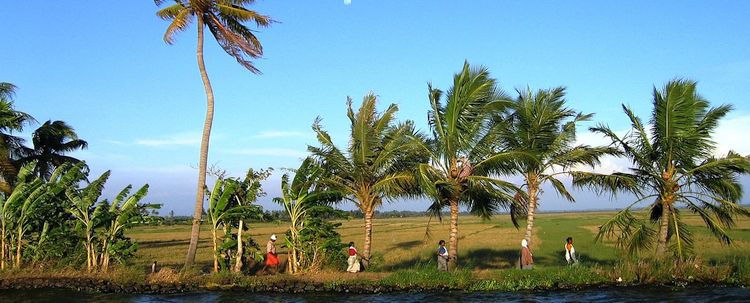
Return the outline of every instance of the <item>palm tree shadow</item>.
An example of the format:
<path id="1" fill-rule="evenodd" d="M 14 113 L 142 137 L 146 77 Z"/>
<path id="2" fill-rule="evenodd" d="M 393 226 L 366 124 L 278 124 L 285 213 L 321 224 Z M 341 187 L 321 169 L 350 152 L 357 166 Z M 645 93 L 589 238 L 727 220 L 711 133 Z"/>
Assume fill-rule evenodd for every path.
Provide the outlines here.
<path id="1" fill-rule="evenodd" d="M 424 242 L 420 240 L 415 240 L 411 241 L 407 241 L 398 243 L 394 245 L 394 248 L 406 249 L 410 249 L 424 244 Z"/>
<path id="2" fill-rule="evenodd" d="M 616 259 L 612 258 L 608 259 L 601 259 L 591 256 L 590 254 L 577 252 L 575 257 L 579 260 L 577 261 L 588 264 L 594 263 L 595 264 L 609 266 L 616 264 Z M 547 264 L 550 265 L 565 265 L 568 263 L 565 259 L 565 252 L 563 249 L 555 251 L 555 256 L 560 256 L 559 260 L 551 259 L 544 259 L 547 260 L 552 260 L 553 264 Z"/>
<path id="3" fill-rule="evenodd" d="M 591 255 L 584 253 L 576 253 L 577 257 L 580 262 L 591 263 L 597 263 L 595 264 L 610 266 L 615 265 L 616 261 L 616 258 L 602 259 L 596 258 L 591 256 Z"/>
<path id="4" fill-rule="evenodd" d="M 459 267 L 463 269 L 475 270 L 500 269 L 517 268 L 519 262 L 520 250 L 512 249 L 494 249 L 483 248 L 477 249 L 469 250 L 467 254 L 460 255 L 459 262 Z M 435 258 L 426 258 L 423 256 L 415 256 L 414 258 L 408 259 L 392 265 L 383 269 L 392 271 L 406 269 L 414 269 L 437 266 Z M 550 258 L 542 256 L 534 256 L 535 263 L 546 263 L 550 261 Z"/>
<path id="5" fill-rule="evenodd" d="M 459 259 L 459 266 L 463 268 L 476 269 L 480 270 L 489 269 L 500 269 L 517 268 L 519 265 L 520 249 L 494 249 L 483 248 L 479 249 L 470 250 L 466 256 L 463 256 L 463 259 Z M 534 256 L 534 263 L 541 263 L 546 262 L 548 258 L 541 256 Z"/>

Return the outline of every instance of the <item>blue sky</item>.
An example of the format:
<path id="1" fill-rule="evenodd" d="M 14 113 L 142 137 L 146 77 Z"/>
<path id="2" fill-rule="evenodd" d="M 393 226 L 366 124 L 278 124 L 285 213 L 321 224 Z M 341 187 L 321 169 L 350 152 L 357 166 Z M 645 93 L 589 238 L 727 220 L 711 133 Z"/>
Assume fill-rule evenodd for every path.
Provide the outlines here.
<path id="1" fill-rule="evenodd" d="M 206 62 L 216 95 L 216 114 L 209 161 L 239 177 L 249 167 L 296 167 L 314 138 L 309 126 L 318 115 L 340 145 L 346 144 L 345 100 L 350 95 L 357 101 L 370 90 L 379 95 L 382 109 L 391 102 L 400 105 L 399 118 L 413 120 L 426 132 L 427 82 L 447 90 L 453 73 L 459 70 L 464 60 L 487 66 L 508 93 L 528 85 L 533 89 L 566 85 L 571 108 L 596 114 L 594 121 L 602 121 L 619 130 L 628 129 L 619 105 L 628 103 L 644 118 L 649 110 L 652 86 L 660 86 L 676 76 L 699 80 L 699 92 L 715 104 L 730 103 L 736 107 L 715 134 L 719 149 L 750 153 L 750 144 L 742 132 L 750 125 L 750 102 L 745 91 L 750 85 L 750 1 L 636 1 L 625 4 L 587 1 L 360 1 L 260 1 L 252 8 L 280 22 L 258 33 L 267 55 L 255 63 L 264 74 L 251 75 L 207 38 Z M 17 84 L 16 107 L 43 121 L 53 119 L 68 121 L 89 144 L 89 149 L 73 154 L 89 163 L 95 175 L 107 169 L 114 171 L 107 189 L 110 194 L 129 184 L 151 184 L 150 200 L 166 204 L 162 213 L 189 214 L 192 209 L 200 135 L 205 108 L 205 98 L 195 59 L 195 26 L 178 36 L 176 45 L 166 45 L 161 38 L 167 23 L 156 17 L 153 1 L 104 2 L 27 0 L 5 3 L 0 11 L 0 27 L 4 36 L 0 45 L 0 80 Z M 577 191 L 578 203 L 569 205 L 549 191 L 543 198 L 542 210 L 614 208 L 625 204 Z M 260 203 L 269 209 L 278 208 L 267 200 L 278 194 L 278 173 L 264 186 L 270 195 Z M 389 204 L 384 209 L 425 209 L 423 200 Z M 608 158 L 601 170 L 610 171 L 624 167 L 628 163 Z M 604 143 L 602 139 L 582 131 L 580 141 L 591 144 Z"/>

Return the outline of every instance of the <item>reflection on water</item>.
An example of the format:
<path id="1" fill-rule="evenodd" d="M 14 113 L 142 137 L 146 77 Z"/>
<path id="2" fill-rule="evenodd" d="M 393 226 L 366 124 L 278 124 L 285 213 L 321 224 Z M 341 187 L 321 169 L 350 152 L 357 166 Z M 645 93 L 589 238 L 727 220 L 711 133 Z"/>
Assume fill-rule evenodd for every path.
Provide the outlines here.
<path id="1" fill-rule="evenodd" d="M 81 293 L 69 290 L 55 289 L 27 290 L 0 290 L 0 302 L 5 303 L 30 302 L 130 302 L 136 303 L 167 302 L 181 303 L 196 302 L 299 302 L 349 303 L 362 302 L 368 303 L 391 302 L 437 302 L 441 303 L 462 302 L 686 302 L 750 302 L 750 290 L 738 287 L 720 287 L 694 287 L 682 288 L 648 287 L 610 288 L 600 289 L 527 292 L 480 292 L 474 293 L 452 292 L 371 294 L 362 295 L 329 293 L 287 294 L 228 292 L 221 291 L 163 295 L 102 294 L 96 293 Z"/>

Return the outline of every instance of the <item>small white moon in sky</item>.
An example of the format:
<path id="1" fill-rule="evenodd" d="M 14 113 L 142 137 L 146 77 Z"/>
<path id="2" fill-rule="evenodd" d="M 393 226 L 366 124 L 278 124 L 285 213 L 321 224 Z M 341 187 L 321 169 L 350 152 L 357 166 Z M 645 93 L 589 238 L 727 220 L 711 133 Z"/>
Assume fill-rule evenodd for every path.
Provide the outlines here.
<path id="1" fill-rule="evenodd" d="M 345 5 L 350 5 L 351 4 L 351 0 L 345 0 L 343 1 Z"/>

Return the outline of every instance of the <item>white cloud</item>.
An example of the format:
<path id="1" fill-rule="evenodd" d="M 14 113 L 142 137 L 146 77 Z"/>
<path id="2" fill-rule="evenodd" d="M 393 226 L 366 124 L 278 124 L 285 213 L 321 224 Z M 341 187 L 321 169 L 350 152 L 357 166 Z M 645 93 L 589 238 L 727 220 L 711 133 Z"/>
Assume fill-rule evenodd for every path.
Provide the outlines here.
<path id="1" fill-rule="evenodd" d="M 119 146 L 126 145 L 128 144 L 122 141 L 116 140 L 112 140 L 106 139 L 101 141 L 103 141 L 103 142 L 115 145 L 121 145 Z"/>
<path id="2" fill-rule="evenodd" d="M 716 149 L 714 153 L 717 156 L 724 156 L 730 149 L 743 155 L 750 155 L 750 140 L 747 140 L 747 133 L 750 128 L 750 115 L 741 115 L 728 118 L 726 118 L 721 121 L 714 134 L 713 138 L 716 143 Z"/>
<path id="3" fill-rule="evenodd" d="M 263 131 L 254 136 L 257 138 L 278 138 L 299 137 L 304 137 L 306 134 L 302 132 L 292 131 L 285 131 L 271 130 L 269 131 Z"/>
<path id="4" fill-rule="evenodd" d="M 258 156 L 281 157 L 285 157 L 304 158 L 309 154 L 305 151 L 283 148 L 245 148 L 243 149 L 231 149 L 223 150 L 224 153 L 238 155 Z"/>
<path id="5" fill-rule="evenodd" d="M 750 140 L 745 140 L 746 133 L 750 127 L 750 115 L 744 114 L 723 119 L 720 123 L 712 137 L 716 144 L 714 155 L 719 156 L 724 156 L 730 149 L 742 155 L 750 155 Z M 615 171 L 623 172 L 630 167 L 630 163 L 627 159 L 608 156 L 602 159 L 602 163 L 593 170 L 589 167 L 580 166 L 575 169 L 586 171 L 592 171 L 602 173 L 611 173 Z M 577 134 L 577 140 L 576 144 L 585 144 L 593 146 L 608 145 L 611 141 L 601 135 L 587 131 Z M 616 134 L 622 137 L 626 134 L 626 131 L 616 131 Z M 647 130 L 650 130 L 650 125 L 646 125 Z"/>
<path id="6" fill-rule="evenodd" d="M 351 4 L 351 0 L 345 0 L 343 1 L 345 5 L 350 5 Z"/>
<path id="7" fill-rule="evenodd" d="M 605 156 L 601 158 L 601 164 L 592 169 L 590 166 L 582 165 L 575 167 L 576 170 L 608 174 L 615 172 L 626 172 L 630 164 L 627 159 L 611 156 Z M 575 145 L 584 144 L 591 146 L 608 146 L 611 142 L 609 139 L 600 134 L 591 132 L 587 130 L 584 132 L 578 132 Z M 614 131 L 617 135 L 623 137 L 626 133 L 626 131 Z"/>
<path id="8" fill-rule="evenodd" d="M 155 147 L 168 146 L 198 146 L 200 143 L 201 134 L 194 132 L 187 132 L 185 133 L 180 133 L 174 134 L 166 137 L 151 139 L 153 138 L 143 139 L 139 139 L 135 140 L 135 144 L 139 145 Z"/>

